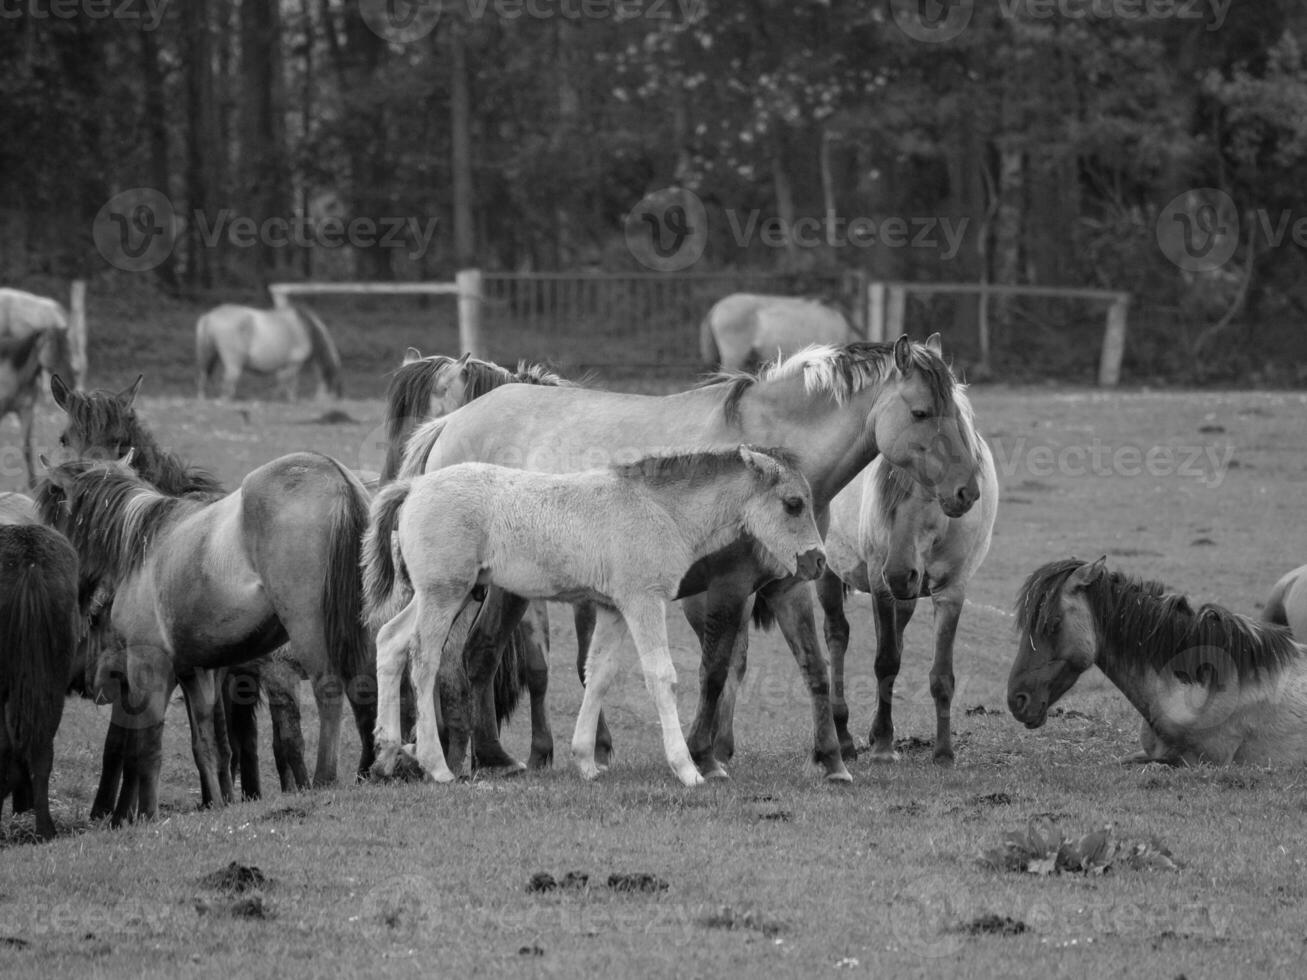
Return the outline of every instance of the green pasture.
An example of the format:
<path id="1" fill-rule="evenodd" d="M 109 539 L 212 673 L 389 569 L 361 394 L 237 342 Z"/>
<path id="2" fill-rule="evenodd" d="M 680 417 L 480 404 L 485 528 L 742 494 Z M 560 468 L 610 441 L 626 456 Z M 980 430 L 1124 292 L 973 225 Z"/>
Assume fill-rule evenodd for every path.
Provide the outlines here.
<path id="1" fill-rule="evenodd" d="M 1064 555 L 1095 557 L 1251 614 L 1278 575 L 1307 559 L 1302 517 L 1307 476 L 1307 397 L 1296 393 L 1208 393 L 974 388 L 979 424 L 994 448 L 1003 492 L 992 550 L 970 591 L 957 642 L 956 768 L 932 765 L 933 709 L 927 685 L 931 613 L 923 607 L 911 626 L 895 704 L 901 763 L 852 762 L 852 786 L 828 786 L 809 763 L 810 708 L 791 657 L 779 636 L 753 632 L 749 673 L 739 700 L 733 780 L 692 790 L 678 787 L 662 756 L 655 714 L 635 662 L 626 664 L 607 709 L 619 753 L 613 770 L 594 785 L 581 782 L 567 756 L 579 695 L 569 610 L 554 605 L 551 704 L 558 755 L 553 771 L 443 786 L 345 784 L 292 796 L 279 794 L 264 734 L 265 799 L 202 812 L 181 704 L 170 709 L 160 819 L 118 830 L 88 824 L 107 709 L 70 700 L 58 738 L 54 792 L 58 839 L 31 845 L 29 819 L 5 816 L 0 831 L 0 977 L 659 976 L 1297 977 L 1307 937 L 1301 910 L 1307 895 L 1307 770 L 1127 768 L 1115 761 L 1135 749 L 1138 716 L 1098 673 L 1087 674 L 1041 731 L 1024 730 L 1005 711 L 1005 679 L 1013 648 L 1011 605 L 1017 586 L 1036 565 Z M 181 311 L 173 335 L 114 350 L 106 317 L 94 343 L 98 383 L 120 385 L 146 369 L 142 413 L 162 442 L 234 482 L 255 465 L 292 449 L 319 448 L 358 468 L 376 467 L 383 375 L 409 341 L 380 327 L 345 339 L 357 398 L 332 406 L 244 400 L 230 406 L 190 401 L 190 310 Z M 1034 820 L 1073 838 L 1107 826 L 1123 846 L 1158 839 L 1179 869 L 1133 870 L 1120 860 L 1099 875 L 987 871 L 976 859 Z M 859 742 L 865 744 L 874 702 L 871 601 L 852 598 L 849 700 Z M 677 610 L 669 618 L 683 723 L 693 715 L 698 652 Z M 234 863 L 261 872 L 243 892 L 211 877 Z M 506 745 L 525 757 L 529 722 L 523 710 L 506 730 Z M 37 430 L 45 446 L 57 436 L 57 421 L 46 405 Z M 22 477 L 6 457 L 0 488 L 15 488 Z M 308 686 L 303 689 L 307 738 L 317 740 Z M 348 730 L 342 757 L 352 768 L 358 737 Z M 561 886 L 533 892 L 532 878 L 546 873 Z"/>

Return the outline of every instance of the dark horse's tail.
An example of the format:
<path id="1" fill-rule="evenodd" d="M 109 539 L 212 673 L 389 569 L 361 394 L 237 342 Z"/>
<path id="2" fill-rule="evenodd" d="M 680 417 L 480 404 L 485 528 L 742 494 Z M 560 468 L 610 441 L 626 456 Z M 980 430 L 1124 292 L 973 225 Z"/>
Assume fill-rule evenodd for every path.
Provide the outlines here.
<path id="1" fill-rule="evenodd" d="M 313 359 L 320 370 L 323 383 L 336 398 L 343 398 L 343 384 L 341 376 L 341 360 L 336 347 L 321 318 L 309 308 L 302 305 L 294 304 L 290 307 L 306 326 L 312 343 Z"/>
<path id="2" fill-rule="evenodd" d="M 52 741 L 61 717 L 75 647 L 79 637 L 77 553 L 61 534 L 42 525 L 11 525 L 0 529 L 0 659 L 0 704 L 21 758 L 46 739 Z"/>
<path id="3" fill-rule="evenodd" d="M 346 683 L 375 672 L 370 640 L 361 615 L 363 598 L 360 574 L 361 542 L 368 523 L 368 496 L 358 479 L 337 461 L 328 456 L 346 484 L 331 518 L 329 562 L 323 585 L 322 600 L 329 665 Z"/>

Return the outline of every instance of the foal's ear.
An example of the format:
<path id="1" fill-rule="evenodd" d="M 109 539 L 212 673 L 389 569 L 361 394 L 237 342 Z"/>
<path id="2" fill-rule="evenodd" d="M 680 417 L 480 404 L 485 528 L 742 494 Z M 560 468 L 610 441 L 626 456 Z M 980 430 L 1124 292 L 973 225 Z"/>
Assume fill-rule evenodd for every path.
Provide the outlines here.
<path id="1" fill-rule="evenodd" d="M 50 386 L 52 396 L 57 406 L 67 412 L 67 403 L 70 390 L 66 384 L 58 374 L 51 375 Z"/>
<path id="2" fill-rule="evenodd" d="M 939 332 L 935 332 L 930 335 L 925 342 L 925 347 L 930 350 L 938 356 L 943 357 L 941 336 Z"/>
<path id="3" fill-rule="evenodd" d="M 458 359 L 456 362 L 456 366 L 465 367 L 471 356 L 470 352 L 464 352 Z"/>
<path id="4" fill-rule="evenodd" d="M 894 354 L 895 366 L 902 375 L 910 375 L 912 368 L 912 357 L 911 342 L 907 334 L 902 334 L 894 344 Z"/>
<path id="5" fill-rule="evenodd" d="M 741 445 L 739 449 L 740 456 L 748 468 L 761 476 L 776 478 L 779 474 L 779 469 L 774 459 L 764 453 L 758 452 L 745 445 Z"/>
<path id="6" fill-rule="evenodd" d="M 406 350 L 403 359 L 402 365 L 404 366 L 413 363 L 422 359 L 420 351 L 416 347 L 409 346 Z"/>
<path id="7" fill-rule="evenodd" d="M 143 374 L 139 374 L 136 380 L 129 386 L 117 394 L 116 398 L 125 407 L 131 407 L 138 394 L 143 381 Z"/>
<path id="8" fill-rule="evenodd" d="M 1083 565 L 1070 575 L 1067 581 L 1067 589 L 1081 588 L 1086 587 L 1099 579 L 1106 571 L 1106 556 L 1104 555 L 1094 562 Z"/>

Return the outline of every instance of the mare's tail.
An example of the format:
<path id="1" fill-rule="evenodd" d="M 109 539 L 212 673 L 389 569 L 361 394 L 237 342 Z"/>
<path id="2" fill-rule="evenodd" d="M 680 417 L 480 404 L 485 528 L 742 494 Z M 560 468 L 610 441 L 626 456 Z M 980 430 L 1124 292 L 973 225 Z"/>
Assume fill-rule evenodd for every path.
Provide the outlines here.
<path id="1" fill-rule="evenodd" d="M 399 611 L 405 596 L 407 582 L 402 567 L 395 559 L 396 548 L 392 548 L 392 538 L 401 510 L 410 492 L 412 480 L 400 480 L 385 487 L 373 499 L 365 533 L 362 538 L 361 558 L 363 599 L 363 615 L 367 622 L 378 625 L 390 619 Z"/>
<path id="2" fill-rule="evenodd" d="M 337 461 L 332 460 L 344 483 L 330 522 L 329 541 L 329 559 L 322 591 L 322 604 L 329 665 L 345 682 L 374 670 L 370 639 L 362 617 L 362 584 L 360 576 L 361 542 L 368 523 L 368 496 L 358 479 Z"/>
<path id="3" fill-rule="evenodd" d="M 74 651 L 80 632 L 77 599 L 77 556 L 71 545 L 56 532 L 39 524 L 10 528 L 9 559 L 13 561 L 0 590 L 0 665 L 0 698 L 9 732 L 22 758 L 43 739 L 53 739 L 61 717 Z"/>
<path id="4" fill-rule="evenodd" d="M 721 367 L 721 354 L 712 327 L 713 309 L 710 309 L 701 322 L 700 331 L 700 343 L 702 360 L 707 370 L 714 371 Z"/>
<path id="5" fill-rule="evenodd" d="M 218 355 L 209 324 L 209 314 L 204 314 L 196 321 L 196 359 L 197 381 L 197 396 L 203 399 L 205 385 L 218 359 Z"/>
<path id="6" fill-rule="evenodd" d="M 310 309 L 301 305 L 292 305 L 291 309 L 296 313 L 307 328 L 312 343 L 313 359 L 320 370 L 323 383 L 336 398 L 343 398 L 343 383 L 341 377 L 341 360 L 337 349 L 321 318 Z"/>
<path id="7" fill-rule="evenodd" d="M 413 433 L 404 447 L 402 464 L 398 473 L 398 479 L 409 480 L 424 473 L 429 456 L 450 416 L 443 416 L 424 424 Z"/>

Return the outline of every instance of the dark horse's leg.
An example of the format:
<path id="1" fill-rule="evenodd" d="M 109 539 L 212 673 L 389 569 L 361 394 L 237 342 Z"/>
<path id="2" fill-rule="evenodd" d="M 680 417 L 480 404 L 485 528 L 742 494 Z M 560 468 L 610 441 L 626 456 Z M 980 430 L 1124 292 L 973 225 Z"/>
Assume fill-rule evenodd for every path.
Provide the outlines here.
<path id="1" fill-rule="evenodd" d="M 258 729 L 257 708 L 261 683 L 262 663 L 252 662 L 228 669 L 221 685 L 222 711 L 217 713 L 225 722 L 231 757 L 230 771 L 233 780 L 239 774 L 243 800 L 253 800 L 261 797 L 258 757 Z"/>
<path id="2" fill-rule="evenodd" d="M 713 735 L 713 753 L 716 759 L 724 763 L 732 761 L 735 749 L 733 730 L 733 718 L 738 692 L 743 683 L 747 669 L 748 657 L 749 630 L 747 625 L 737 632 L 735 642 L 731 652 L 727 675 L 718 704 Z M 751 601 L 744 611 L 746 624 L 750 617 L 750 612 L 753 607 Z"/>
<path id="3" fill-rule="evenodd" d="M 698 709 L 687 740 L 691 756 L 706 778 L 727 778 L 727 774 L 714 754 L 713 745 L 719 702 L 730 666 L 731 657 L 740 631 L 746 632 L 752 581 L 720 578 L 714 580 L 708 592 L 689 597 L 682 602 L 683 612 L 701 641 L 700 695 Z"/>
<path id="4" fill-rule="evenodd" d="M 930 687 L 936 710 L 936 737 L 933 758 L 938 765 L 950 765 L 955 761 L 951 735 L 951 707 L 955 685 L 953 666 L 953 650 L 956 631 L 964 600 L 963 595 L 945 593 L 936 596 L 933 601 L 935 626 L 935 655 L 930 674 Z"/>
<path id="5" fill-rule="evenodd" d="M 902 643 L 903 632 L 915 609 L 915 600 L 897 600 L 882 591 L 874 595 L 877 630 L 877 652 L 874 666 L 878 689 L 878 705 L 870 735 L 872 760 L 893 762 L 900 758 L 893 745 L 892 701 L 894 684 L 901 665 Z"/>
<path id="6" fill-rule="evenodd" d="M 850 636 L 850 626 L 844 611 L 844 582 L 828 568 L 816 582 L 816 593 L 824 615 L 824 634 L 831 661 L 832 687 L 832 714 L 843 758 L 847 761 L 857 760 L 857 749 L 848 728 L 848 707 L 845 695 L 845 662 Z"/>
<path id="7" fill-rule="evenodd" d="M 595 604 L 588 602 L 579 602 L 574 605 L 574 622 L 578 646 L 577 659 L 577 674 L 584 688 L 586 669 L 590 646 L 596 623 L 596 613 Z M 612 761 L 612 737 L 601 708 L 598 716 L 595 745 L 595 762 L 601 769 L 610 766 Z"/>
<path id="8" fill-rule="evenodd" d="M 112 720 L 106 733 L 102 755 L 101 775 L 90 813 L 91 820 L 98 820 L 111 814 L 114 810 L 123 776 L 132 729 L 120 725 Z"/>
<path id="9" fill-rule="evenodd" d="M 548 715 L 546 699 L 548 683 L 549 625 L 547 607 L 544 602 L 537 602 L 530 605 L 519 626 L 522 637 L 526 659 L 526 675 L 531 704 L 531 721 L 532 735 L 528 766 L 533 769 L 548 768 L 553 764 L 554 742 Z"/>
<path id="10" fill-rule="evenodd" d="M 215 672 L 207 669 L 197 669 L 178 678 L 184 694 L 191 725 L 192 747 L 200 773 L 204 806 L 231 803 L 230 758 L 222 758 L 215 715 L 217 688 Z M 222 739 L 225 743 L 225 730 Z"/>

